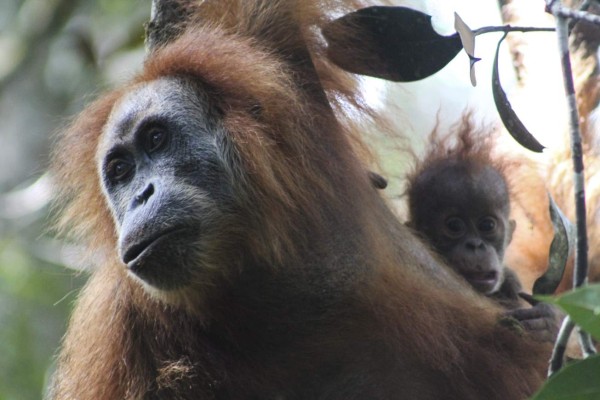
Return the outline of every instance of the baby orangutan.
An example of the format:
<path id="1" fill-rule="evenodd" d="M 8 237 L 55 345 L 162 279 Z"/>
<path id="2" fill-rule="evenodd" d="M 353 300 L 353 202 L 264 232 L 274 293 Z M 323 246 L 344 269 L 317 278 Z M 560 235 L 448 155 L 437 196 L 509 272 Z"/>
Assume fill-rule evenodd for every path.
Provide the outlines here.
<path id="1" fill-rule="evenodd" d="M 488 145 L 475 145 L 466 131 L 461 133 L 457 148 L 446 152 L 437 150 L 426 159 L 409 179 L 408 191 L 410 219 L 409 225 L 427 241 L 445 260 L 450 267 L 467 281 L 475 290 L 492 299 L 508 310 L 507 314 L 520 322 L 526 331 L 541 341 L 554 341 L 558 328 L 558 319 L 555 309 L 550 305 L 534 302 L 530 296 L 521 292 L 521 284 L 515 273 L 503 263 L 505 251 L 510 242 L 516 226 L 515 221 L 510 219 L 510 207 L 509 190 L 500 165 L 496 166 L 489 156 Z M 526 300 L 534 306 L 529 308 L 521 300 Z"/>

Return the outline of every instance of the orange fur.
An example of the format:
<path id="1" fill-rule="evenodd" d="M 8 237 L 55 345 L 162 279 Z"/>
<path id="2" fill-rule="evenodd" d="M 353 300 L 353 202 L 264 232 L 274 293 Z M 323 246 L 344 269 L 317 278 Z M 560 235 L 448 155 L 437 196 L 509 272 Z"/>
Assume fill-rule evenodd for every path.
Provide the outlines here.
<path id="1" fill-rule="evenodd" d="M 368 398 L 455 399 L 524 399 L 542 382 L 548 349 L 499 324 L 499 309 L 464 286 L 394 216 L 367 178 L 363 148 L 352 117 L 358 112 L 367 119 L 374 115 L 362 106 L 352 80 L 345 74 L 327 66 L 315 30 L 330 13 L 344 8 L 344 1 L 205 1 L 198 9 L 198 22 L 190 25 L 178 40 L 152 53 L 141 75 L 130 84 L 103 97 L 86 109 L 64 134 L 57 147 L 54 167 L 64 207 L 62 226 L 72 231 L 93 255 L 103 255 L 81 294 L 61 351 L 52 397 L 59 399 L 105 399 L 320 398 L 337 399 Z M 134 86 L 164 76 L 184 76 L 197 79 L 224 113 L 222 121 L 237 157 L 228 165 L 240 179 L 232 184 L 248 210 L 246 239 L 252 258 L 262 262 L 244 266 L 249 271 L 233 271 L 226 281 L 216 280 L 211 292 L 194 294 L 186 307 L 160 302 L 127 274 L 116 253 L 114 224 L 100 189 L 95 163 L 96 149 L 111 109 L 119 106 L 119 99 Z M 318 67 L 321 88 L 309 52 Z"/>
<path id="2" fill-rule="evenodd" d="M 518 225 L 528 228 L 519 230 L 507 252 L 507 262 L 515 268 L 522 280 L 525 287 L 530 291 L 535 280 L 544 273 L 548 264 L 548 253 L 554 232 L 549 218 L 547 192 L 551 195 L 557 204 L 569 219 L 575 224 L 575 210 L 573 188 L 573 170 L 569 138 L 566 128 L 563 133 L 563 146 L 546 152 L 549 160 L 542 167 L 537 162 L 521 158 L 515 161 L 520 166 L 510 172 L 510 180 L 520 185 L 515 191 L 513 213 Z M 591 118 L 600 101 L 600 90 L 597 59 L 586 48 L 585 37 L 579 37 L 579 48 L 573 49 L 572 58 L 582 139 L 585 171 L 587 224 L 589 249 L 589 279 L 597 282 L 600 278 L 600 253 L 598 243 L 600 243 L 600 230 L 597 223 L 599 214 L 600 186 L 598 171 L 600 171 L 600 154 L 598 150 L 598 125 L 594 125 Z M 573 261 L 572 256 L 557 292 L 569 290 L 573 284 Z"/>

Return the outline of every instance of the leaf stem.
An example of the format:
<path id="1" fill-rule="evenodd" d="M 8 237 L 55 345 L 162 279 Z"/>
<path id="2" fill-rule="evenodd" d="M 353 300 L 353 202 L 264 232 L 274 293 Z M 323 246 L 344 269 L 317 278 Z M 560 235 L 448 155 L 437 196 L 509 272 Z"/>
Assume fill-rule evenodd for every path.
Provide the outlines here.
<path id="1" fill-rule="evenodd" d="M 557 29 L 550 27 L 523 27 L 507 25 L 501 26 L 489 26 L 483 27 L 473 30 L 473 34 L 477 35 L 494 32 L 506 32 L 504 33 L 513 32 L 553 32 Z"/>

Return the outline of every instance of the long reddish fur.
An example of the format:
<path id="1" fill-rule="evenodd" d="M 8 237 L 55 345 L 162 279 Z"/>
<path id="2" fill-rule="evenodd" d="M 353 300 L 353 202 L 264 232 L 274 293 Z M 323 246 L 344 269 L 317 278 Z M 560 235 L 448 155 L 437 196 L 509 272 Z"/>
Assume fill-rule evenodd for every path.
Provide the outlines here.
<path id="1" fill-rule="evenodd" d="M 177 41 L 158 50 L 146 63 L 144 71 L 129 84 L 105 95 L 82 112 L 58 142 L 54 167 L 64 209 L 61 227 L 75 235 L 97 262 L 89 282 L 79 297 L 61 352 L 53 396 L 58 399 L 138 399 L 151 390 L 171 390 L 171 398 L 211 398 L 212 382 L 239 381 L 229 396 L 236 399 L 278 377 L 284 382 L 293 368 L 228 370 L 225 364 L 233 363 L 233 356 L 221 355 L 204 336 L 206 320 L 187 310 L 167 306 L 150 297 L 129 277 L 117 256 L 115 227 L 100 188 L 94 161 L 96 149 L 109 113 L 131 86 L 167 75 L 189 75 L 201 80 L 224 111 L 224 123 L 239 155 L 244 180 L 237 189 L 251 200 L 254 217 L 265 224 L 252 241 L 253 252 L 277 265 L 293 264 L 308 235 L 341 235 L 360 256 L 353 274 L 360 277 L 348 285 L 348 311 L 332 315 L 323 329 L 307 336 L 306 342 L 289 351 L 298 353 L 294 366 L 299 376 L 320 360 L 348 358 L 347 368 L 369 369 L 373 346 L 382 346 L 381 354 L 394 368 L 396 356 L 423 373 L 420 392 L 402 393 L 404 385 L 411 385 L 406 370 L 381 371 L 382 376 L 390 376 L 387 391 L 426 398 L 444 388 L 454 399 L 521 399 L 531 394 L 543 380 L 548 348 L 532 342 L 499 325 L 499 309 L 452 278 L 419 240 L 402 227 L 367 179 L 364 148 L 352 121 L 355 112 L 342 113 L 350 106 L 368 116 L 356 94 L 353 80 L 325 64 L 313 29 L 324 21 L 322 10 L 343 10 L 344 1 L 224 1 L 197 11 L 202 27 L 190 27 Z M 282 49 L 301 49 L 306 44 L 310 50 L 337 118 L 333 118 L 332 109 L 297 87 Z M 353 227 L 353 232 L 332 232 L 326 216 L 332 213 L 347 220 L 336 223 Z M 295 222 L 300 214 L 315 231 L 298 231 Z M 213 312 L 213 319 L 235 325 L 217 310 L 197 310 L 198 314 Z M 252 118 L 251 109 L 258 102 L 261 106 L 260 118 Z M 263 7 L 258 15 L 252 5 L 258 4 Z M 289 27 L 300 27 L 287 36 Z M 310 72 L 299 77 L 310 81 Z M 346 272 L 334 278 L 345 280 Z"/>
<path id="2" fill-rule="evenodd" d="M 513 194 L 513 213 L 519 228 L 507 254 L 508 263 L 516 270 L 523 282 L 525 288 L 531 289 L 536 279 L 544 273 L 548 265 L 549 250 L 554 234 L 548 211 L 548 194 L 552 196 L 558 206 L 573 223 L 575 222 L 575 197 L 573 191 L 573 167 L 568 130 L 566 128 L 553 133 L 563 137 L 563 146 L 546 151 L 546 160 L 542 163 L 522 157 L 516 159 L 508 155 L 502 155 L 520 164 L 510 172 L 510 179 L 517 185 Z M 573 48 L 572 59 L 576 88 L 585 171 L 587 227 L 589 250 L 589 281 L 600 281 L 600 229 L 598 229 L 598 216 L 600 212 L 600 161 L 598 125 L 593 123 L 592 116 L 600 103 L 600 79 L 598 73 L 598 63 L 595 53 L 589 54 L 585 47 L 585 36 L 578 46 Z M 563 292 L 573 287 L 573 255 L 571 255 L 567 268 L 557 292 Z"/>

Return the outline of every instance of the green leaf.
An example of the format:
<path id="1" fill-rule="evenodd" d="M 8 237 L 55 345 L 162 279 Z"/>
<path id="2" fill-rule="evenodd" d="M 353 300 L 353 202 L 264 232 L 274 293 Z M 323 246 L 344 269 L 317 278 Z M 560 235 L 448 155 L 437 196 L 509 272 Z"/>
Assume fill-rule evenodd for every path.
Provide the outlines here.
<path id="1" fill-rule="evenodd" d="M 574 239 L 573 225 L 556 204 L 549 194 L 549 211 L 554 230 L 554 237 L 550 247 L 548 268 L 544 274 L 535 281 L 533 288 L 533 294 L 551 294 L 555 292 L 563 277 L 568 258 L 572 251 L 575 238 Z"/>
<path id="2" fill-rule="evenodd" d="M 540 390 L 531 400 L 596 400 L 600 399 L 600 366 L 600 356 L 594 356 L 568 365 L 551 377 Z"/>
<path id="3" fill-rule="evenodd" d="M 530 132 L 526 128 L 514 111 L 501 85 L 499 77 L 498 64 L 499 52 L 500 46 L 507 34 L 506 32 L 498 43 L 493 66 L 492 79 L 492 91 L 495 104 L 501 119 L 508 131 L 515 140 L 524 147 L 534 152 L 541 152 L 544 148 Z"/>
<path id="4" fill-rule="evenodd" d="M 328 57 L 338 66 L 350 72 L 400 82 L 408 82 L 420 80 L 432 75 L 447 65 L 463 48 L 458 34 L 447 36 L 439 35 L 432 27 L 430 15 L 405 7 L 395 7 L 375 6 L 361 9 L 343 16 L 329 23 L 323 30 L 323 34 L 328 44 Z"/>
<path id="5" fill-rule="evenodd" d="M 589 333 L 597 339 L 600 339 L 600 284 L 592 284 L 566 293 L 558 297 L 542 296 L 535 297 L 547 302 L 555 304 L 565 311 L 573 320 L 577 324 L 585 331 Z"/>

